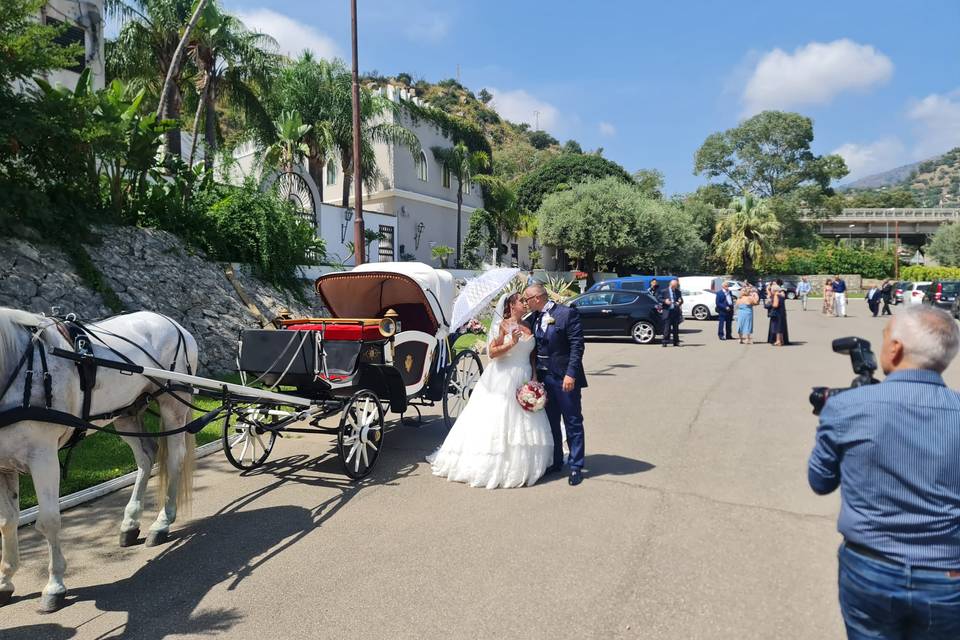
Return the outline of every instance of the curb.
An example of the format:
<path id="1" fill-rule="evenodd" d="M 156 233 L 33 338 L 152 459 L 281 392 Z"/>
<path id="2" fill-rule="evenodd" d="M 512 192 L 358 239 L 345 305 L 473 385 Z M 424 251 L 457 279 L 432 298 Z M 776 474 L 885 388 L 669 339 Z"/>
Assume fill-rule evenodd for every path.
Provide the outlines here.
<path id="1" fill-rule="evenodd" d="M 61 513 L 66 510 L 93 500 L 118 490 L 134 484 L 137 474 L 137 470 L 60 498 L 59 503 L 59 509 Z M 222 449 L 222 438 L 196 448 L 195 458 L 199 459 Z M 20 512 L 18 527 L 33 523 L 37 519 L 38 507 L 34 506 Z M 157 469 L 155 464 L 150 475 Z"/>

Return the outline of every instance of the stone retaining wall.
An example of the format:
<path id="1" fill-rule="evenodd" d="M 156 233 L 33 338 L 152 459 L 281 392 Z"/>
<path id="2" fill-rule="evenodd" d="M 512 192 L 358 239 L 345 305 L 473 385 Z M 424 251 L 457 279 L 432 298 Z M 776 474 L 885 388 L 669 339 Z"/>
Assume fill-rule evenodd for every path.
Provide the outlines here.
<path id="1" fill-rule="evenodd" d="M 165 314 L 182 324 L 198 340 L 201 371 L 208 374 L 235 370 L 237 337 L 241 329 L 260 327 L 258 319 L 246 306 L 224 273 L 225 265 L 209 261 L 172 234 L 158 230 L 129 227 L 105 227 L 98 230 L 100 242 L 85 246 L 95 265 L 127 310 L 149 310 Z M 74 312 L 84 318 L 93 319 L 112 315 L 101 296 L 85 286 L 62 251 L 56 248 L 14 239 L 0 239 L 0 305 L 36 312 L 64 314 Z M 320 308 L 299 302 L 291 295 L 266 284 L 247 274 L 237 272 L 236 280 L 264 317 L 271 320 L 284 308 L 297 315 L 316 315 L 323 312 Z M 308 283 L 304 285 L 304 296 L 309 304 L 317 299 Z"/>

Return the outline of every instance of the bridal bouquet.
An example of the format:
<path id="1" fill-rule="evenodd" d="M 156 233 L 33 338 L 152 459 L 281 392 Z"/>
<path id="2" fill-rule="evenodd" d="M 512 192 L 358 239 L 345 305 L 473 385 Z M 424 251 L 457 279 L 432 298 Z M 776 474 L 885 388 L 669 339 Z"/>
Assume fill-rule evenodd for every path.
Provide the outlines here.
<path id="1" fill-rule="evenodd" d="M 518 390 L 516 396 L 518 402 L 523 409 L 529 412 L 535 412 L 543 409 L 547 401 L 545 387 L 540 383 L 535 381 L 531 381 L 521 386 Z"/>

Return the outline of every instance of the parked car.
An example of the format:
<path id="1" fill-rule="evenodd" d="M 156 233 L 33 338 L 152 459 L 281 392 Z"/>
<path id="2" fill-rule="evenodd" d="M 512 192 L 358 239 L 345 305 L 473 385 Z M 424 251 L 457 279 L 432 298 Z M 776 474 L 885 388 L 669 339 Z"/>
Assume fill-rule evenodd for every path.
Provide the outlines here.
<path id="1" fill-rule="evenodd" d="M 640 291 L 645 292 L 649 289 L 651 280 L 656 279 L 661 287 L 665 288 L 671 279 L 676 279 L 676 276 L 668 275 L 636 275 L 610 279 L 595 283 L 587 292 L 618 290 Z"/>
<path id="2" fill-rule="evenodd" d="M 682 291 L 691 292 L 698 294 L 703 291 L 710 291 L 714 292 L 719 291 L 725 281 L 734 295 L 738 297 L 741 287 L 741 283 L 735 280 L 727 279 L 727 276 L 683 276 L 678 279 Z"/>
<path id="3" fill-rule="evenodd" d="M 892 301 L 894 305 L 904 303 L 904 293 L 912 290 L 913 282 L 907 281 L 900 281 L 895 283 L 894 282 L 893 293 L 893 299 Z"/>
<path id="4" fill-rule="evenodd" d="M 764 279 L 767 286 L 778 279 L 783 279 L 783 287 L 787 299 L 795 299 L 797 296 L 797 291 L 799 280 L 794 277 L 776 276 L 772 276 Z"/>
<path id="5" fill-rule="evenodd" d="M 707 290 L 691 291 L 681 288 L 683 303 L 682 312 L 684 317 L 690 317 L 700 321 L 704 321 L 717 316 L 716 307 L 716 291 Z M 738 294 L 731 292 L 735 299 Z"/>
<path id="6" fill-rule="evenodd" d="M 909 300 L 909 304 L 918 304 L 922 303 L 925 295 L 931 283 L 932 282 L 915 282 L 904 296 L 905 300 Z"/>
<path id="7" fill-rule="evenodd" d="M 960 280 L 942 280 L 940 281 L 933 281 L 928 288 L 927 293 L 922 302 L 939 308 L 952 310 L 960 292 Z"/>
<path id="8" fill-rule="evenodd" d="M 603 290 L 605 291 L 588 292 L 572 299 L 568 305 L 577 308 L 581 319 L 584 335 L 593 336 L 624 335 L 631 337 L 637 344 L 648 344 L 653 342 L 657 335 L 662 335 L 662 321 L 658 308 L 658 301 L 645 292 L 618 290 Z"/>

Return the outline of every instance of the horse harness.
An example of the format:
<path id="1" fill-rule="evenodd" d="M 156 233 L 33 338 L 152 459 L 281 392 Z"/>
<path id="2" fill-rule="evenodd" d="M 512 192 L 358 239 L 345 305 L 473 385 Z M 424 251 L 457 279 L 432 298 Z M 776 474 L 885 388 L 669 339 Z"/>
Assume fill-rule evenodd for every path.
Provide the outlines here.
<path id="1" fill-rule="evenodd" d="M 180 397 L 174 392 L 183 391 L 194 392 L 191 386 L 167 381 L 163 382 L 147 376 L 160 390 L 142 394 L 131 404 L 116 410 L 94 415 L 90 414 L 98 367 L 93 348 L 94 339 L 113 355 L 130 365 L 135 365 L 133 361 L 108 345 L 98 333 L 122 340 L 135 347 L 160 368 L 164 368 L 153 355 L 139 345 L 123 336 L 100 329 L 94 331 L 79 320 L 73 313 L 66 317 L 51 317 L 59 332 L 74 348 L 69 356 L 76 364 L 83 398 L 81 417 L 53 409 L 52 377 L 48 369 L 47 350 L 41 337 L 44 327 L 38 327 L 34 330 L 24 327 L 30 335 L 27 347 L 0 392 L 0 400 L 4 397 L 25 367 L 22 406 L 0 412 L 0 428 L 22 421 L 31 420 L 59 424 L 75 429 L 62 448 L 68 451 L 62 467 L 65 474 L 73 449 L 85 436 L 87 430 L 104 431 L 122 436 L 144 437 L 170 436 L 186 431 L 198 432 L 206 423 L 196 420 L 178 429 L 153 433 L 133 432 L 121 432 L 92 425 L 93 421 L 108 420 L 137 413 L 159 396 L 169 393 L 172 397 L 194 409 L 203 410 Z M 178 341 L 173 360 L 168 370 L 174 371 L 183 348 L 183 357 L 188 373 L 192 374 L 182 329 L 163 315 L 178 331 Z M 35 373 L 36 353 L 39 357 L 44 399 L 44 407 L 31 406 Z"/>

